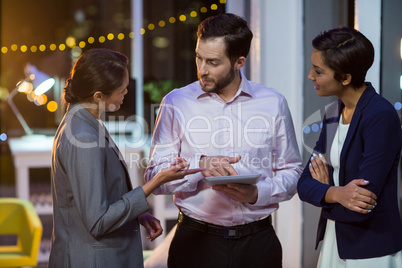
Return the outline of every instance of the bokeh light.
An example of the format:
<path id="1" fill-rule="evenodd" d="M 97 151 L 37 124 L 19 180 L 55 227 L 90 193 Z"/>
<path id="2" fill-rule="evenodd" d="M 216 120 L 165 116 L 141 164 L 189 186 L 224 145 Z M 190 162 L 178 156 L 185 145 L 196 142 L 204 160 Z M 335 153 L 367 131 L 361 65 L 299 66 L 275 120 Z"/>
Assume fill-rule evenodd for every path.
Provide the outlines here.
<path id="1" fill-rule="evenodd" d="M 310 133 L 311 130 L 309 126 L 305 126 L 303 129 L 303 132 L 306 134 Z"/>
<path id="2" fill-rule="evenodd" d="M 47 96 L 43 94 L 40 95 L 35 97 L 34 102 L 35 104 L 39 106 L 44 105 L 47 101 Z"/>
<path id="3" fill-rule="evenodd" d="M 153 38 L 152 42 L 153 46 L 154 46 L 158 48 L 165 48 L 169 46 L 169 42 L 170 43 L 168 38 L 164 37 L 157 37 Z"/>
<path id="4" fill-rule="evenodd" d="M 82 52 L 82 49 L 79 47 L 77 46 L 73 48 L 72 47 L 71 54 L 73 57 L 73 58 L 77 58 L 81 56 Z"/>
<path id="5" fill-rule="evenodd" d="M 320 131 L 319 130 L 319 125 L 317 124 L 313 124 L 311 128 L 313 131 L 314 132 Z"/>
<path id="6" fill-rule="evenodd" d="M 185 20 L 186 22 L 186 18 L 187 19 L 185 15 L 180 15 L 179 18 L 179 20 L 184 22 Z"/>
<path id="7" fill-rule="evenodd" d="M 71 48 L 75 47 L 76 45 L 76 39 L 74 37 L 70 36 L 68 37 L 67 37 L 66 41 L 66 45 Z"/>
<path id="8" fill-rule="evenodd" d="M 33 88 L 33 87 L 32 83 L 25 81 L 20 82 L 22 83 L 18 83 L 18 91 L 23 93 L 28 94 L 32 92 Z"/>
<path id="9" fill-rule="evenodd" d="M 155 25 L 152 23 L 151 22 L 148 26 L 148 29 L 152 31 L 153 30 L 155 29 Z"/>
<path id="10" fill-rule="evenodd" d="M 6 141 L 7 139 L 7 134 L 5 133 L 1 133 L 0 136 L 0 140 L 2 141 Z"/>
<path id="11" fill-rule="evenodd" d="M 27 99 L 31 102 L 34 102 L 36 96 L 37 96 L 34 92 L 33 90 L 31 93 L 27 95 Z"/>
<path id="12" fill-rule="evenodd" d="M 48 111 L 53 112 L 55 112 L 57 110 L 58 106 L 57 102 L 53 101 L 49 101 L 51 102 L 48 102 L 47 107 Z"/>

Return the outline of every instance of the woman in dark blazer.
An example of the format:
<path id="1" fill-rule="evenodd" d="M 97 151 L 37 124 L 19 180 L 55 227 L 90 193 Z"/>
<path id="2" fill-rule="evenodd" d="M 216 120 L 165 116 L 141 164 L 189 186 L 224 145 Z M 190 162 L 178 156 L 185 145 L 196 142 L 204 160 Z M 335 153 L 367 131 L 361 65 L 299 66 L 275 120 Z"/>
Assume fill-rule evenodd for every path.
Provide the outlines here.
<path id="1" fill-rule="evenodd" d="M 402 139 L 400 119 L 392 105 L 377 93 L 370 83 L 364 82 L 366 73 L 374 61 L 374 49 L 370 41 L 358 31 L 350 28 L 337 28 L 318 35 L 313 41 L 313 50 L 311 58 L 312 67 L 308 77 L 313 82 L 318 96 L 337 96 L 339 100 L 327 107 L 322 124 L 322 131 L 313 153 L 298 183 L 298 194 L 302 200 L 322 208 L 317 235 L 317 244 L 324 239 L 318 266 L 327 268 L 336 267 L 402 267 L 402 225 L 398 207 L 398 183 L 397 170 L 400 158 Z"/>
<path id="2" fill-rule="evenodd" d="M 163 232 L 158 220 L 146 212 L 150 209 L 146 197 L 156 188 L 169 181 L 182 178 L 186 175 L 195 173 L 200 170 L 187 170 L 188 163 L 182 159 L 158 173 L 151 181 L 139 187 L 132 189 L 127 167 L 121 154 L 99 118 L 104 111 L 117 111 L 122 103 L 129 82 L 127 57 L 119 53 L 105 49 L 92 49 L 84 53 L 75 63 L 65 87 L 65 101 L 69 104 L 67 112 L 58 128 L 53 145 L 52 160 L 53 229 L 51 250 L 48 267 L 66 267 L 106 267 L 143 267 L 142 247 L 139 224 L 143 225 L 150 234 L 148 238 L 153 240 Z"/>

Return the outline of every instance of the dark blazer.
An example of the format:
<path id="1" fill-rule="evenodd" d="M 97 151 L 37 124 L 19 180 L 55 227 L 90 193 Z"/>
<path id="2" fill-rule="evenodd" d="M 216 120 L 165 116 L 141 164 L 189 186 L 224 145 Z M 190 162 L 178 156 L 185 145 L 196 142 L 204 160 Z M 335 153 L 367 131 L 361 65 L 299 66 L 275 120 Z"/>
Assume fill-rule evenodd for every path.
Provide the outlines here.
<path id="1" fill-rule="evenodd" d="M 327 218 L 335 221 L 338 252 L 341 259 L 360 259 L 378 257 L 396 253 L 402 249 L 402 225 L 399 213 L 397 196 L 398 188 L 397 170 L 401 151 L 402 137 L 400 120 L 393 106 L 386 100 L 375 92 L 371 84 L 367 82 L 367 87 L 358 102 L 341 152 L 340 163 L 339 183 L 341 187 L 356 179 L 364 179 L 371 182 L 365 187 L 377 195 L 377 205 L 371 213 L 365 214 L 354 212 L 338 204 L 328 204 L 324 202 L 324 197 L 330 185 L 323 184 L 312 178 L 308 168 L 310 160 L 307 164 L 298 183 L 298 192 L 300 199 L 322 208 L 317 235 L 316 248 L 324 236 Z M 329 163 L 330 184 L 334 186 L 333 177 L 333 169 L 330 164 L 330 151 L 333 139 L 335 135 L 343 105 L 342 101 L 338 101 L 329 106 L 323 119 L 322 130 L 314 151 L 322 154 Z"/>
<path id="2" fill-rule="evenodd" d="M 54 222 L 49 267 L 87 267 L 143 267 L 142 247 L 140 233 L 140 229 L 137 217 L 150 209 L 144 193 L 140 186 L 133 191 L 126 165 L 119 151 L 105 129 L 88 110 L 78 104 L 71 106 L 60 124 L 55 137 L 52 154 L 52 177 L 53 213 Z"/>

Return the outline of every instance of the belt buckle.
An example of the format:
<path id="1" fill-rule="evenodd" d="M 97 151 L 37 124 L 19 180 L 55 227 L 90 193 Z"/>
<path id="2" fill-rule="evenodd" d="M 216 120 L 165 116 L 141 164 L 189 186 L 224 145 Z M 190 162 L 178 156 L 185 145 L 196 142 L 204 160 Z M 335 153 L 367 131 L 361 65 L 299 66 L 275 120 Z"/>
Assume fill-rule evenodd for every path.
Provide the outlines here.
<path id="1" fill-rule="evenodd" d="M 240 237 L 240 232 L 239 228 L 233 227 L 224 227 L 224 238 L 227 239 L 239 239 Z"/>

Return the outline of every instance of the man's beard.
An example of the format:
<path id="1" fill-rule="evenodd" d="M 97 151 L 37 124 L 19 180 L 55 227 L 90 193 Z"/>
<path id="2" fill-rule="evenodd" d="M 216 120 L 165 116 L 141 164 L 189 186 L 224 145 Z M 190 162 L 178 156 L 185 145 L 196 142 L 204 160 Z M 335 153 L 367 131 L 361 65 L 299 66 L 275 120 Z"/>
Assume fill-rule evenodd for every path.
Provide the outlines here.
<path id="1" fill-rule="evenodd" d="M 227 75 L 224 77 L 214 81 L 215 85 L 214 87 L 208 89 L 201 81 L 201 78 L 206 78 L 208 81 L 208 76 L 201 77 L 201 76 L 197 70 L 197 75 L 200 82 L 201 87 L 204 92 L 211 93 L 219 93 L 234 80 L 235 76 L 235 70 L 232 68 L 231 67 Z"/>

